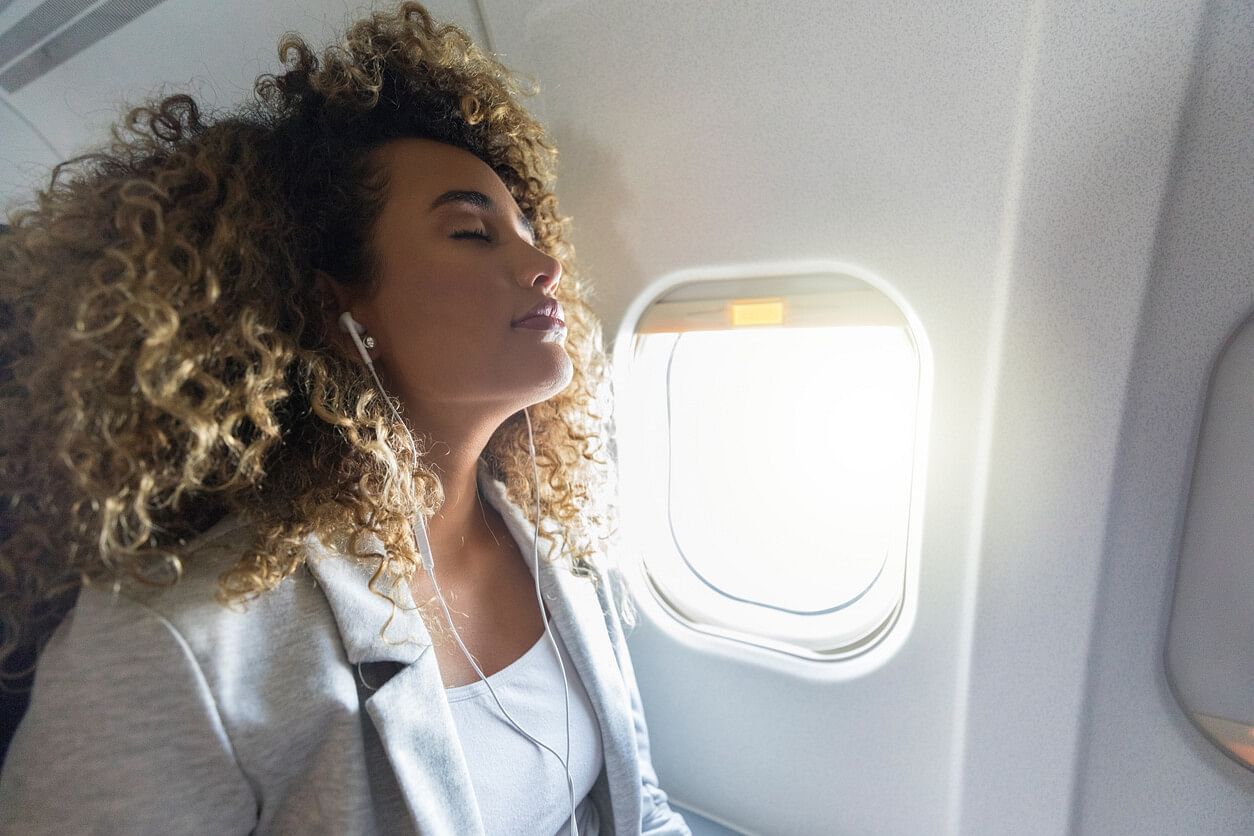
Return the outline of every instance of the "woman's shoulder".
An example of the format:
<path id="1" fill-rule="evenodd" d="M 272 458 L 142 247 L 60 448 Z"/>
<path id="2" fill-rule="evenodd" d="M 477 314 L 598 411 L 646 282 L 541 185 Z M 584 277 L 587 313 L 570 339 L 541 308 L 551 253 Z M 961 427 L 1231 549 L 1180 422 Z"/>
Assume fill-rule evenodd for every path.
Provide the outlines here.
<path id="1" fill-rule="evenodd" d="M 225 657 L 262 661 L 269 656 L 280 657 L 292 644 L 300 644 L 301 635 L 334 625 L 324 597 L 303 565 L 273 588 L 249 597 L 224 601 L 219 594 L 221 578 L 253 547 L 258 524 L 246 515 L 231 514 L 178 550 L 183 570 L 179 579 L 173 586 L 113 588 L 106 584 L 85 585 L 68 616 L 66 628 L 82 635 L 104 630 L 119 638 L 129 631 L 144 634 L 151 622 L 157 622 L 174 635 L 204 667 L 213 668 Z"/>
<path id="2" fill-rule="evenodd" d="M 18 729 L 0 778 L 0 805 L 47 817 L 46 832 L 53 832 L 54 811 L 44 801 L 52 792 L 72 809 L 100 816 L 100 794 L 112 794 L 110 813 L 133 824 L 145 815 L 182 816 L 218 832 L 243 832 L 253 826 L 261 797 L 256 778 L 271 760 L 299 757 L 283 747 L 314 739 L 316 724 L 336 709 L 327 682 L 353 680 L 347 671 L 327 672 L 335 666 L 334 627 L 316 586 L 301 584 L 301 571 L 244 608 L 230 608 L 217 601 L 218 578 L 253 545 L 248 521 L 228 518 L 180 548 L 185 573 L 173 587 L 137 590 L 97 583 L 81 587 L 76 602 L 44 646 L 37 661 L 29 708 Z M 286 709 L 298 704 L 310 719 L 293 721 Z"/>
<path id="3" fill-rule="evenodd" d="M 169 586 L 128 586 L 120 595 L 139 605 L 148 608 L 177 624 L 193 625 L 198 622 L 232 620 L 232 614 L 263 617 L 277 604 L 286 605 L 291 593 L 300 587 L 303 567 L 277 584 L 273 589 L 228 603 L 221 602 L 218 594 L 222 577 L 254 547 L 260 526 L 252 517 L 236 512 L 228 515 L 207 530 L 177 549 L 181 567 L 179 581 Z"/>

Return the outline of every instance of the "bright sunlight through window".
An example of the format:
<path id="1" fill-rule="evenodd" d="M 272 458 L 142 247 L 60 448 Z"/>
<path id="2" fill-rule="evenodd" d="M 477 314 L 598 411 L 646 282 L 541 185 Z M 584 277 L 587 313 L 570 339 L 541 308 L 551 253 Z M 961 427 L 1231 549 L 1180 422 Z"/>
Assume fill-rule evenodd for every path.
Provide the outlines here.
<path id="1" fill-rule="evenodd" d="M 811 613 L 857 598 L 882 573 L 894 530 L 903 525 L 913 424 L 915 362 L 913 350 L 901 329 L 886 327 L 838 327 L 797 330 L 772 329 L 686 334 L 676 341 L 669 369 L 671 494 L 675 540 L 691 569 L 726 596 Z"/>
<path id="2" fill-rule="evenodd" d="M 636 512 L 632 530 L 647 531 L 642 544 L 646 573 L 658 597 L 678 618 L 700 629 L 830 660 L 865 648 L 889 628 L 902 603 L 918 425 L 920 365 L 916 344 L 902 315 L 882 293 L 861 282 L 841 276 L 824 282 L 816 277 L 776 296 L 733 294 L 711 282 L 682 286 L 652 305 L 638 325 L 627 391 L 620 393 L 620 407 L 630 417 L 619 429 L 627 449 L 621 457 L 624 498 Z"/>

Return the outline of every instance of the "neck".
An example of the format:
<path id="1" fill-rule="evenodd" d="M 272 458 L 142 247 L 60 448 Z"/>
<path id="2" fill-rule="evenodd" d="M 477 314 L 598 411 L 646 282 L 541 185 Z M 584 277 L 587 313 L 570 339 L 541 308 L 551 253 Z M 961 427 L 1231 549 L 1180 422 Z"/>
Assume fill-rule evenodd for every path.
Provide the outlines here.
<path id="1" fill-rule="evenodd" d="M 415 437 L 426 436 L 430 446 L 428 459 L 443 486 L 445 502 L 427 522 L 428 536 L 437 566 L 445 572 L 461 573 L 471 569 L 467 562 L 496 548 L 498 543 L 507 545 L 513 540 L 500 537 L 505 528 L 495 509 L 479 500 L 477 482 L 479 458 L 496 429 L 518 409 L 514 404 L 460 403 L 421 397 L 407 390 L 401 381 L 390 380 L 385 366 L 380 372 L 388 392 L 398 395 L 405 406 L 404 419 Z"/>
<path id="2" fill-rule="evenodd" d="M 470 556 L 494 542 L 492 528 L 488 521 L 495 511 L 479 499 L 477 482 L 478 452 L 464 448 L 453 448 L 443 456 L 438 453 L 445 448 L 438 440 L 430 460 L 443 486 L 445 497 L 444 505 L 428 520 L 428 535 L 437 565 L 447 568 L 463 569 Z"/>
<path id="3" fill-rule="evenodd" d="M 475 561 L 498 554 L 501 547 L 510 545 L 513 541 L 498 512 L 478 494 L 478 474 L 480 456 L 498 422 L 483 426 L 479 434 L 457 434 L 454 430 L 470 426 L 469 422 L 446 421 L 441 431 L 422 424 L 417 424 L 431 441 L 427 460 L 440 480 L 444 494 L 444 502 L 433 516 L 427 520 L 428 537 L 436 564 L 445 572 L 460 574 L 475 571 Z"/>

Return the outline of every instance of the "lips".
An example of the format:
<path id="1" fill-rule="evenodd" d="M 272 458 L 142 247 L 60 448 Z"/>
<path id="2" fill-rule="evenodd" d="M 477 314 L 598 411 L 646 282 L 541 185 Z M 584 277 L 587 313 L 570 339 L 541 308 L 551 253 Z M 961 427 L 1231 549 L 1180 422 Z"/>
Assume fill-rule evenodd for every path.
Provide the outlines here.
<path id="1" fill-rule="evenodd" d="M 513 322 L 512 326 L 520 326 L 529 320 L 536 319 L 531 325 L 536 326 L 546 318 L 557 322 L 564 326 L 564 313 L 559 303 L 553 299 L 546 298 Z"/>

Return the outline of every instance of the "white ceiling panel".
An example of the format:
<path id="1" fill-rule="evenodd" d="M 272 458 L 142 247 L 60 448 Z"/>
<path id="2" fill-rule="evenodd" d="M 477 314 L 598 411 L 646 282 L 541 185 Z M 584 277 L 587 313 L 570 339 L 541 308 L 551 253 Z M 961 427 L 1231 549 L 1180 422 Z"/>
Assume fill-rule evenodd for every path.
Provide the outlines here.
<path id="1" fill-rule="evenodd" d="M 0 215 L 7 211 L 4 196 L 15 196 L 29 193 L 43 184 L 48 168 L 57 162 L 57 155 L 32 126 L 0 98 L 0 201 Z"/>
<path id="2" fill-rule="evenodd" d="M 4 118 L 28 122 L 43 135 L 59 158 L 67 158 L 107 140 L 110 125 L 117 122 L 129 106 L 157 93 L 191 92 L 205 108 L 225 107 L 249 97 L 256 75 L 279 70 L 276 44 L 284 31 L 297 31 L 320 47 L 352 20 L 369 11 L 372 5 L 346 0 L 220 0 L 210 3 L 199 0 L 163 0 L 92 46 L 76 54 L 7 97 L 15 113 Z M 0 145 L 0 203 L 11 205 L 28 198 L 29 178 L 16 169 L 30 157 L 22 131 L 5 123 Z M 438 19 L 454 22 L 481 38 L 473 7 L 468 0 L 429 3 L 428 7 Z M 0 31 L 8 31 L 27 15 L 40 9 L 42 4 L 21 0 L 0 12 Z M 95 4 L 53 32 L 52 37 L 110 2 L 106 0 Z M 24 60 L 20 56 L 9 63 L 9 68 Z M 50 165 L 46 155 L 37 162 Z"/>

